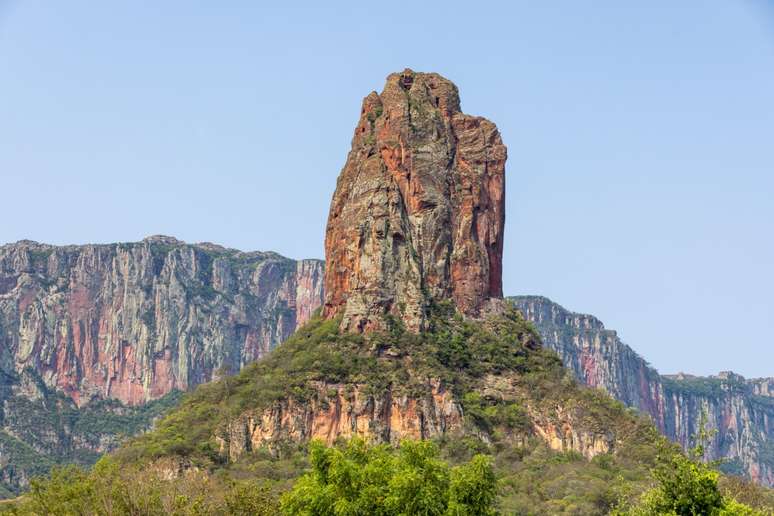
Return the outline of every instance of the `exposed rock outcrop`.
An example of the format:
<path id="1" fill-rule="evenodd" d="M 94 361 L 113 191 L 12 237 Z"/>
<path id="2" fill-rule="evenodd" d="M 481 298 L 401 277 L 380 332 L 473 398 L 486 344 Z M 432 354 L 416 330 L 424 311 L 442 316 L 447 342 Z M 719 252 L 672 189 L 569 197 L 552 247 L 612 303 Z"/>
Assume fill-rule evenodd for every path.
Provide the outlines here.
<path id="1" fill-rule="evenodd" d="M 365 392 L 364 386 L 353 384 L 328 384 L 316 382 L 312 385 L 317 395 L 310 401 L 304 404 L 291 399 L 276 404 L 270 408 L 259 413 L 247 413 L 228 424 L 221 435 L 217 437 L 221 453 L 235 460 L 245 452 L 263 447 L 274 447 L 277 443 L 292 442 L 303 442 L 313 439 L 320 439 L 330 445 L 339 437 L 345 438 L 358 437 L 397 444 L 403 439 L 428 439 L 461 432 L 463 422 L 462 406 L 439 381 L 428 381 L 425 397 L 419 399 L 402 394 L 396 394 L 389 388 L 377 395 Z"/>
<path id="2" fill-rule="evenodd" d="M 544 297 L 536 296 L 517 296 L 508 298 L 539 331 L 544 345 L 557 352 L 565 366 L 585 385 L 603 388 L 617 399 L 654 416 L 658 425 L 663 428 L 663 415 L 660 408 L 663 401 L 663 390 L 660 385 L 659 374 L 641 357 L 632 349 L 621 341 L 614 330 L 608 330 L 596 317 L 571 312 Z"/>
<path id="3" fill-rule="evenodd" d="M 774 378 L 748 380 L 729 371 L 709 378 L 684 375 L 662 376 L 618 337 L 616 331 L 608 330 L 596 317 L 571 312 L 546 298 L 537 296 L 519 296 L 509 298 L 538 329 L 545 345 L 558 353 L 566 367 L 572 371 L 579 380 L 587 385 L 604 389 L 620 401 L 649 415 L 662 433 L 685 447 L 691 446 L 705 413 L 708 427 L 716 431 L 707 450 L 709 458 L 727 460 L 722 469 L 732 473 L 745 475 L 764 485 L 774 486 Z"/>
<path id="4" fill-rule="evenodd" d="M 550 449 L 560 452 L 577 452 L 589 460 L 597 455 L 616 451 L 616 433 L 611 429 L 605 430 L 593 429 L 589 423 L 583 409 L 577 403 L 572 406 L 554 405 L 548 410 L 529 398 L 531 394 L 517 387 L 518 382 L 514 382 L 513 377 L 489 375 L 485 380 L 480 393 L 487 399 L 517 401 L 523 401 L 529 420 L 529 434 L 542 440 Z"/>
<path id="5" fill-rule="evenodd" d="M 530 440 L 535 440 L 558 452 L 576 452 L 589 459 L 601 454 L 615 452 L 622 444 L 628 430 L 602 428 L 589 409 L 588 403 L 577 399 L 547 402 L 539 398 L 517 373 L 505 371 L 487 375 L 479 382 L 470 408 L 492 412 L 498 406 L 514 409 L 514 427 L 499 433 L 476 422 L 477 415 L 466 414 L 462 400 L 440 379 L 430 378 L 417 385 L 410 369 L 411 358 L 403 357 L 411 388 L 406 390 L 404 385 L 391 384 L 377 391 L 369 384 L 310 381 L 303 386 L 306 391 L 302 400 L 290 395 L 270 404 L 249 409 L 221 423 L 214 439 L 223 458 L 233 462 L 251 451 L 262 449 L 279 451 L 289 443 L 303 443 L 316 438 L 330 445 L 340 438 L 360 437 L 370 441 L 397 444 L 403 439 L 457 439 L 471 437 L 491 444 L 492 440 L 526 448 Z"/>
<path id="6" fill-rule="evenodd" d="M 39 474 L 58 461 L 89 463 L 118 444 L 122 437 L 145 429 L 157 412 L 148 402 L 213 379 L 222 368 L 235 372 L 268 352 L 309 319 L 322 302 L 323 264 L 318 260 L 293 261 L 273 253 L 245 253 L 212 244 L 189 245 L 170 237 L 154 236 L 137 243 L 57 247 L 28 241 L 0 246 L 0 480 L 12 493 L 27 484 L 30 474 Z"/>
<path id="7" fill-rule="evenodd" d="M 47 387 L 65 392 L 80 406 L 92 399 L 117 399 L 131 406 L 158 398 L 174 389 L 184 390 L 210 379 L 221 366 L 234 372 L 265 354 L 302 324 L 322 302 L 322 262 L 314 260 L 293 261 L 272 253 L 244 253 L 211 244 L 188 245 L 169 237 L 151 237 L 140 243 L 57 247 L 29 242 L 0 246 L 0 368 L 10 374 L 29 367 L 39 373 Z"/>
<path id="8" fill-rule="evenodd" d="M 477 316 L 489 299 L 502 297 L 502 263 L 506 149 L 493 122 L 461 113 L 457 86 L 438 74 L 405 71 L 389 75 L 382 93 L 371 92 L 364 100 L 348 158 L 338 180 L 329 215 L 326 234 L 325 317 L 343 315 L 342 328 L 358 331 L 382 327 L 385 313 L 399 317 L 414 332 L 422 329 L 430 301 L 451 299 L 463 314 Z"/>

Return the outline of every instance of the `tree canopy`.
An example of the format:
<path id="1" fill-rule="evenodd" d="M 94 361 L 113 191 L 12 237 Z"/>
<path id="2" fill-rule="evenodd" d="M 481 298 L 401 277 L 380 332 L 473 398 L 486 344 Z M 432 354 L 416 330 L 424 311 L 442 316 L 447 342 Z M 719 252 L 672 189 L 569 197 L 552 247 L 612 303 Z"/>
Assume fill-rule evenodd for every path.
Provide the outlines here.
<path id="1" fill-rule="evenodd" d="M 343 446 L 329 448 L 317 441 L 311 444 L 311 470 L 299 479 L 292 490 L 282 497 L 281 506 L 284 513 L 289 515 L 350 516 L 391 516 L 395 515 L 458 516 L 495 515 L 496 481 L 489 457 L 477 454 L 469 462 L 453 467 L 439 458 L 438 446 L 429 441 L 404 441 L 394 454 L 387 445 L 370 446 L 361 439 L 353 439 Z"/>

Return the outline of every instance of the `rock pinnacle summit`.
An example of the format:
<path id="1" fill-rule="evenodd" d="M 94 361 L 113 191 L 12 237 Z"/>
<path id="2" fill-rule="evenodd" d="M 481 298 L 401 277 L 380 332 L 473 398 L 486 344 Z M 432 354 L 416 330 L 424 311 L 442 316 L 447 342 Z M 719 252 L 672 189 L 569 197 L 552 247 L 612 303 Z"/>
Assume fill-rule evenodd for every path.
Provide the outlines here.
<path id="1" fill-rule="evenodd" d="M 461 113 L 457 86 L 436 73 L 418 73 L 408 69 L 388 76 L 382 93 L 371 92 L 364 100 L 347 161 L 338 178 L 326 229 L 325 318 L 342 317 L 342 329 L 362 332 L 383 327 L 386 314 L 399 318 L 411 331 L 422 331 L 430 304 L 450 299 L 463 315 L 478 317 L 492 299 L 502 298 L 502 262 L 505 197 L 505 165 L 507 150 L 495 125 L 487 119 Z"/>

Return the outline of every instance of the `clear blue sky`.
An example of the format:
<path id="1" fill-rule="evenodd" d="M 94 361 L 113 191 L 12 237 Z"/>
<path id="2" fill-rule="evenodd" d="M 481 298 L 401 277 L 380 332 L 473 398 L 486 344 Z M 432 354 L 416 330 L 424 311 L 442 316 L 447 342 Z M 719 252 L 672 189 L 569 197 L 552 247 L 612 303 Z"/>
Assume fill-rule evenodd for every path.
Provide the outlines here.
<path id="1" fill-rule="evenodd" d="M 323 231 L 336 176 L 344 162 L 363 96 L 382 87 L 386 74 L 406 68 L 443 73 L 460 87 L 463 110 L 495 120 L 508 146 L 505 293 L 546 295 L 572 310 L 594 313 L 663 372 L 683 371 L 705 374 L 732 369 L 748 376 L 774 375 L 774 10 L 772 3 L 740 0 L 507 2 L 296 2 L 297 7 L 262 7 L 259 2 L 55 2 L 0 2 L 0 243 L 27 238 L 56 244 L 137 240 L 159 232 L 190 241 L 211 241 L 246 250 L 275 250 L 291 257 L 322 257 Z"/>

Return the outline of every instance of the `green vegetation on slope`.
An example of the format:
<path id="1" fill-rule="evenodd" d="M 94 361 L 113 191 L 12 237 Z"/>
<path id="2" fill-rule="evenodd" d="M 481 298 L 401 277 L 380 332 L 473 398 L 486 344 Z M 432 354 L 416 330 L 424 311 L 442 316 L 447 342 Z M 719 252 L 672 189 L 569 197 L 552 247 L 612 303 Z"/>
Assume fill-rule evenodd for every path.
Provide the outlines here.
<path id="1" fill-rule="evenodd" d="M 617 509 L 614 514 L 622 516 L 700 515 L 715 516 L 761 516 L 771 513 L 771 506 L 763 497 L 753 498 L 748 495 L 744 498 L 752 499 L 753 504 L 762 508 L 757 509 L 743 503 L 729 494 L 724 495 L 719 482 L 720 474 L 702 461 L 704 454 L 704 447 L 701 443 L 689 451 L 690 458 L 680 453 L 667 458 L 662 458 L 652 473 L 658 485 L 643 494 L 636 502 Z M 704 429 L 699 431 L 701 440 L 705 440 L 706 434 Z"/>
<path id="2" fill-rule="evenodd" d="M 156 418 L 178 404 L 182 393 L 174 391 L 163 397 L 138 407 L 128 407 L 115 400 L 95 401 L 79 408 L 66 395 L 49 389 L 38 379 L 33 371 L 28 370 L 23 374 L 32 375 L 31 380 L 35 381 L 40 396 L 35 398 L 18 395 L 10 396 L 4 400 L 4 417 L 2 422 L 4 430 L 0 430 L 0 455 L 5 465 L 2 481 L 9 487 L 0 492 L 0 498 L 6 498 L 20 493 L 16 486 L 25 485 L 31 477 L 46 474 L 54 465 L 71 463 L 89 466 L 95 463 L 101 455 L 93 449 L 111 449 L 128 437 L 148 429 Z"/>
<path id="3" fill-rule="evenodd" d="M 148 428 L 151 422 L 160 415 L 165 413 L 178 404 L 182 395 L 181 391 L 172 391 L 163 397 L 136 407 L 127 407 L 116 400 L 102 400 L 91 403 L 73 415 L 74 422 L 73 428 L 80 435 L 96 439 L 102 434 L 126 437 L 132 436 Z"/>
<path id="4" fill-rule="evenodd" d="M 674 378 L 667 376 L 661 376 L 665 391 L 669 394 L 684 395 L 703 396 L 717 399 L 730 392 L 746 393 L 749 390 L 746 384 L 741 379 L 733 377 L 724 379 L 713 377 L 687 377 L 680 379 Z"/>
<path id="5" fill-rule="evenodd" d="M 215 438 L 221 425 L 247 411 L 259 411 L 290 397 L 303 402 L 320 395 L 311 382 L 357 385 L 377 396 L 389 388 L 395 395 L 424 396 L 428 378 L 440 379 L 463 405 L 466 429 L 463 435 L 449 435 L 439 440 L 442 456 L 452 464 L 470 460 L 477 452 L 491 455 L 500 480 L 500 502 L 506 512 L 543 509 L 553 512 L 604 513 L 623 496 L 634 496 L 650 486 L 649 472 L 660 449 L 675 450 L 657 434 L 653 426 L 601 392 L 581 387 L 566 373 L 555 353 L 543 349 L 534 330 L 515 310 L 483 324 L 461 319 L 448 304 L 435 307 L 429 330 L 418 335 L 405 331 L 396 320 L 387 331 L 366 336 L 339 332 L 338 321 L 313 320 L 263 360 L 249 366 L 235 376 L 200 387 L 185 396 L 179 408 L 162 420 L 154 431 L 135 438 L 115 455 L 124 464 L 174 458 L 222 477 L 249 478 L 260 474 L 286 489 L 308 465 L 297 457 L 305 446 L 289 444 L 274 450 L 255 450 L 230 463 L 220 452 Z M 615 433 L 615 449 L 590 461 L 575 453 L 560 453 L 550 450 L 533 431 L 535 414 L 543 416 L 542 424 L 558 424 L 557 408 L 575 415 L 574 424 L 588 432 Z M 498 394 L 497 389 L 484 389 L 485 382 L 506 378 L 507 392 Z"/>
<path id="6" fill-rule="evenodd" d="M 303 511 L 303 503 L 313 503 L 293 488 L 341 491 L 340 480 L 369 489 L 358 477 L 352 454 L 358 454 L 364 468 L 372 455 L 379 464 L 392 461 L 385 446 L 357 453 L 360 444 L 340 444 L 335 452 L 312 446 L 311 470 L 307 455 L 309 444 L 288 442 L 250 451 L 231 462 L 220 450 L 215 438 L 222 426 L 245 413 L 257 413 L 288 397 L 302 402 L 321 397 L 319 384 L 347 384 L 378 397 L 388 389 L 396 395 L 426 396 L 428 378 L 440 380 L 463 405 L 465 420 L 462 433 L 448 433 L 436 440 L 439 453 L 446 471 L 463 464 L 481 464 L 478 455 L 489 455 L 497 480 L 497 507 L 506 514 L 606 514 L 618 507 L 628 508 L 658 484 L 650 471 L 679 454 L 677 447 L 664 440 L 650 423 L 600 391 L 580 387 L 563 368 L 555 353 L 543 349 L 534 330 L 515 310 L 482 323 L 461 319 L 449 305 L 435 306 L 428 331 L 417 335 L 406 331 L 394 320 L 386 331 L 365 336 L 339 332 L 338 321 L 313 320 L 263 360 L 249 366 L 237 375 L 198 387 L 152 431 L 135 438 L 88 476 L 74 469 L 63 473 L 97 486 L 113 467 L 119 476 L 101 489 L 123 493 L 122 500 L 157 500 L 166 511 L 181 514 L 217 514 L 230 502 L 236 504 L 249 495 L 253 513 L 260 514 L 283 495 L 289 514 L 327 514 L 323 511 Z M 577 434 L 609 436 L 610 449 L 589 460 L 576 451 L 560 452 L 550 449 L 538 430 L 566 427 Z M 326 483 L 319 476 L 322 458 L 343 461 L 342 478 Z M 38 483 L 33 495 L 63 481 L 55 477 L 50 483 Z M 360 503 L 360 492 L 348 494 L 347 503 Z M 76 492 L 67 499 L 79 500 L 83 497 Z M 134 514 L 156 514 L 137 509 Z M 385 465 L 389 473 L 400 468 Z M 569 440 L 569 432 L 558 437 Z"/>
<path id="7" fill-rule="evenodd" d="M 38 476 L 46 474 L 56 463 L 50 458 L 42 455 L 30 446 L 22 441 L 4 431 L 0 431 L 0 457 L 5 464 L 9 465 L 5 474 L 8 480 L 18 481 L 29 476 Z M 0 492 L 0 498 L 6 498 L 11 497 L 17 494 L 9 489 L 2 489 Z"/>

